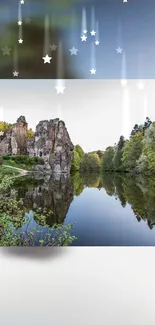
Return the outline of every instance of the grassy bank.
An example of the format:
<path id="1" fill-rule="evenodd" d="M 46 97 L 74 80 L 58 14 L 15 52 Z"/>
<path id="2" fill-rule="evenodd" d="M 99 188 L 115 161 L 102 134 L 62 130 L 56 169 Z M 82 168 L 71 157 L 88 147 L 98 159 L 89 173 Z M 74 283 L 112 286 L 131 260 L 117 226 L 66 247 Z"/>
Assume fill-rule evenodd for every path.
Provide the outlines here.
<path id="1" fill-rule="evenodd" d="M 6 155 L 2 157 L 1 158 L 1 164 L 6 165 L 12 167 L 23 169 L 28 171 L 32 171 L 37 164 L 41 165 L 45 164 L 44 163 L 43 159 L 42 159 L 38 157 L 30 157 L 25 155 L 13 156 Z"/>

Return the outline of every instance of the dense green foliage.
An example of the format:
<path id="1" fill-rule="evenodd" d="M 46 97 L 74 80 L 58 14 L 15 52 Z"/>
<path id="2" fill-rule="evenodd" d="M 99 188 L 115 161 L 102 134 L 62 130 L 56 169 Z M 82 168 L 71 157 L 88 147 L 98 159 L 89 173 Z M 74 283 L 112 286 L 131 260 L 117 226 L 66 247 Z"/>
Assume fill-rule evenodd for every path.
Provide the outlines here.
<path id="1" fill-rule="evenodd" d="M 4 132 L 4 134 L 7 132 L 12 130 L 13 124 L 8 123 L 1 121 L 0 122 L 0 131 Z"/>
<path id="2" fill-rule="evenodd" d="M 100 159 L 97 153 L 89 153 L 85 154 L 82 148 L 78 145 L 76 145 L 74 149 L 74 158 L 73 158 L 71 170 L 74 172 L 77 171 L 85 172 L 84 171 L 88 172 L 94 170 L 99 170 L 100 168 Z"/>
<path id="3" fill-rule="evenodd" d="M 87 172 L 96 170 L 100 170 L 100 161 L 99 157 L 96 153 L 92 154 L 94 153 L 88 154 L 90 153 L 86 154 L 85 153 L 84 157 L 81 162 L 80 169 L 81 171 L 85 172 L 85 171 Z"/>
<path id="4" fill-rule="evenodd" d="M 44 160 L 42 158 L 36 157 L 31 157 L 24 155 L 16 155 L 12 156 L 8 155 L 4 155 L 3 158 L 3 163 L 6 165 L 8 165 L 13 167 L 22 168 L 26 170 L 30 170 L 37 164 L 43 165 L 44 164 Z"/>
<path id="5" fill-rule="evenodd" d="M 28 140 L 31 140 L 33 137 L 35 133 L 31 128 L 27 130 L 26 137 Z"/>
<path id="6" fill-rule="evenodd" d="M 3 158 L 4 161 L 8 161 L 11 160 L 15 162 L 16 163 L 31 164 L 37 164 L 35 163 L 43 164 L 44 162 L 44 160 L 38 157 L 31 157 L 24 155 L 16 155 L 12 156 L 8 155 L 4 155 Z"/>
<path id="7" fill-rule="evenodd" d="M 99 190 L 102 188 L 104 188 L 108 196 L 114 196 L 116 200 L 119 200 L 123 208 L 128 204 L 130 205 L 135 216 L 138 222 L 142 221 L 142 220 L 146 221 L 151 230 L 155 225 L 155 181 L 154 177 L 150 176 L 129 174 L 119 173 L 101 173 L 101 175 L 96 173 L 83 174 L 81 173 L 75 173 L 72 177 L 74 188 L 74 195 L 79 196 L 86 187 L 93 187 Z"/>
<path id="8" fill-rule="evenodd" d="M 104 153 L 104 155 L 102 159 L 102 169 L 105 171 L 113 171 L 114 169 L 114 157 L 115 151 L 113 147 L 107 147 Z"/>
<path id="9" fill-rule="evenodd" d="M 4 170 L 0 170 L 0 246 L 63 246 L 67 246 L 73 242 L 76 238 L 75 236 L 71 236 L 70 231 L 73 227 L 73 224 L 66 225 L 60 224 L 55 224 L 51 227 L 48 227 L 46 223 L 46 219 L 53 211 L 47 211 L 38 208 L 33 211 L 33 215 L 35 222 L 42 226 L 46 227 L 47 231 L 39 230 L 35 227 L 29 231 L 28 230 L 29 225 L 31 221 L 32 216 L 26 210 L 23 199 L 18 197 L 18 191 L 13 187 L 15 180 L 15 178 L 5 174 Z"/>
<path id="10" fill-rule="evenodd" d="M 101 181 L 102 185 L 106 191 L 109 196 L 115 196 L 115 199 L 120 201 L 123 208 L 128 204 L 130 205 L 137 220 L 139 222 L 142 220 L 146 221 L 151 230 L 155 225 L 155 181 L 154 177 L 148 176 L 139 175 L 119 174 L 115 174 L 103 173 L 101 176 Z"/>
<path id="11" fill-rule="evenodd" d="M 154 177 L 150 176 L 129 174 L 119 173 L 101 173 L 101 175 L 96 173 L 83 174 L 81 173 L 75 173 L 72 177 L 74 188 L 74 195 L 79 196 L 86 187 L 90 188 L 93 187 L 99 190 L 102 188 L 104 188 L 108 196 L 114 196 L 116 200 L 120 201 L 123 208 L 128 204 L 130 205 L 135 216 L 138 222 L 143 220 L 147 222 L 148 227 L 151 229 L 155 226 L 155 181 Z"/>
<path id="12" fill-rule="evenodd" d="M 74 154 L 71 168 L 72 171 L 78 171 L 80 168 L 81 159 L 78 152 L 77 152 L 75 148 L 74 149 L 73 156 Z"/>
<path id="13" fill-rule="evenodd" d="M 77 152 L 81 160 L 82 158 L 83 160 L 84 155 L 84 152 L 82 148 L 78 145 L 76 145 L 74 149 L 75 151 L 76 152 Z"/>
<path id="14" fill-rule="evenodd" d="M 141 172 L 146 173 L 155 173 L 155 122 L 151 122 L 151 120 L 147 117 L 143 125 L 135 125 L 131 133 L 129 140 L 125 140 L 123 136 L 121 136 L 117 145 L 113 147 L 108 147 L 105 151 L 103 156 L 101 165 L 103 171 L 128 171 L 126 172 L 133 171 L 139 173 Z"/>

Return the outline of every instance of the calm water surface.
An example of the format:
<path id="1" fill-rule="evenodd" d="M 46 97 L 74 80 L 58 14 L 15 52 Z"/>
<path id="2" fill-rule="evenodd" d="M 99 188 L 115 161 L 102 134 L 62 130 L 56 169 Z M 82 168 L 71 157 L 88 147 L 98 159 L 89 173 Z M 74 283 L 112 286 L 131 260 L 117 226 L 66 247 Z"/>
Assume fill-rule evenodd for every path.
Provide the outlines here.
<path id="1" fill-rule="evenodd" d="M 56 223 L 69 224 L 75 222 L 75 226 L 70 233 L 78 238 L 72 244 L 72 246 L 102 246 L 155 245 L 155 179 L 151 178 L 138 177 L 126 175 L 105 174 L 100 176 L 95 174 L 87 175 L 81 175 L 77 173 L 69 179 L 61 178 L 59 180 L 45 179 L 39 185 L 33 182 L 31 183 L 27 180 L 23 178 L 17 180 L 15 185 L 18 190 L 18 196 L 24 198 L 24 204 L 31 218 L 30 222 L 27 229 L 28 233 L 34 227 L 41 229 L 46 233 L 47 228 L 42 226 L 39 218 L 34 221 L 33 214 L 33 209 L 46 207 L 47 211 L 52 210 L 54 215 L 46 218 L 46 225 L 50 227 Z M 25 224 L 20 229 L 25 230 Z"/>

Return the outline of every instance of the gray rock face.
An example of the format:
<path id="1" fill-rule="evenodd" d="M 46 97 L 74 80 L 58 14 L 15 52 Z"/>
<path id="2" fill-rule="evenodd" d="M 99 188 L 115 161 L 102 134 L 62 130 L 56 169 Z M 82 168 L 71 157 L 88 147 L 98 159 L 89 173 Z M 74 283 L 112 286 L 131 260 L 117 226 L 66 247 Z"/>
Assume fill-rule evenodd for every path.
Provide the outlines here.
<path id="1" fill-rule="evenodd" d="M 14 124 L 12 131 L 11 144 L 12 150 L 12 154 L 17 154 L 22 155 L 27 154 L 27 135 L 28 125 L 26 121 L 24 116 L 20 116 L 17 120 L 17 122 L 18 123 Z"/>
<path id="2" fill-rule="evenodd" d="M 27 150 L 31 156 L 37 156 L 43 158 L 45 162 L 45 166 L 46 170 L 52 170 L 52 172 L 57 174 L 66 173 L 70 172 L 72 159 L 73 157 L 73 153 L 74 147 L 71 141 L 64 122 L 57 119 L 52 120 L 48 121 L 47 120 L 39 122 L 39 123 L 36 127 L 35 135 L 33 141 L 33 145 L 28 143 Z"/>
<path id="3" fill-rule="evenodd" d="M 57 174 L 70 173 L 71 165 L 73 157 L 73 153 L 74 147 L 71 141 L 67 130 L 64 122 L 57 119 L 41 121 L 39 123 L 36 127 L 36 130 L 34 136 L 28 140 L 27 137 L 28 124 L 27 124 L 24 116 L 21 116 L 13 126 L 12 130 L 0 138 L 0 155 L 8 154 L 13 155 L 26 154 L 32 157 L 36 156 L 42 158 L 44 161 L 44 168 L 42 165 L 41 167 L 37 166 L 36 170 L 45 171 Z"/>
<path id="4" fill-rule="evenodd" d="M 0 155 L 4 155 L 6 154 L 13 155 L 20 154 L 22 155 L 27 153 L 27 141 L 26 137 L 28 126 L 27 124 L 24 116 L 20 116 L 22 117 L 19 117 L 16 123 L 15 123 L 10 131 L 4 133 L 4 134 L 0 139 Z"/>
<path id="5" fill-rule="evenodd" d="M 7 132 L 9 133 L 4 134 L 4 136 L 1 136 L 0 139 L 0 156 L 7 154 L 12 154 L 11 139 L 11 132 Z"/>

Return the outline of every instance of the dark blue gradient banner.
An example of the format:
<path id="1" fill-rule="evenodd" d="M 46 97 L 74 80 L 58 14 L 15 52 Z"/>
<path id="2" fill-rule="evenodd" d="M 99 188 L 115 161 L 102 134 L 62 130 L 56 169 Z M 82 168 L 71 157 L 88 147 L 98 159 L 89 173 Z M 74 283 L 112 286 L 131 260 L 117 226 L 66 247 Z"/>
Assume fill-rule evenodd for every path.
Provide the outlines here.
<path id="1" fill-rule="evenodd" d="M 121 78 L 126 79 L 130 78 L 147 79 L 155 77 L 155 0 L 96 0 L 92 1 L 88 0 L 13 0 L 0 0 L 0 78 L 11 78 L 15 79 L 19 78 L 46 79 L 117 79 Z"/>

